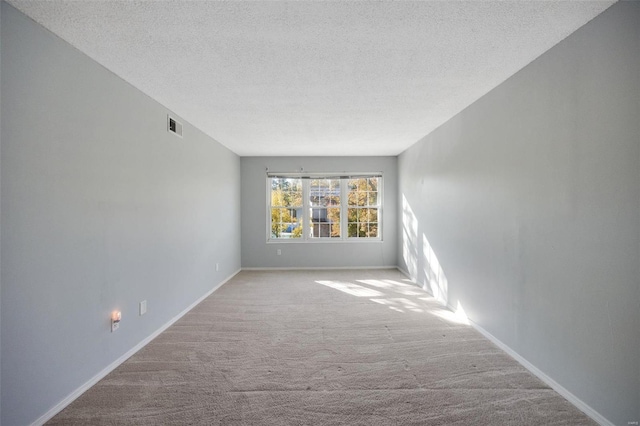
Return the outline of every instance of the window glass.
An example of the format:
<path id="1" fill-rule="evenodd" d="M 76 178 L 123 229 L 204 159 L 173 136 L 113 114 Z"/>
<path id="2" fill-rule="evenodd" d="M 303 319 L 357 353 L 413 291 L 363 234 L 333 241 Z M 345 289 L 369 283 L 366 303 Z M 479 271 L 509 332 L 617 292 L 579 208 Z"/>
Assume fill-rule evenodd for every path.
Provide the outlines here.
<path id="1" fill-rule="evenodd" d="M 310 179 L 309 196 L 311 230 L 310 235 L 311 238 L 338 238 L 341 236 L 340 221 L 340 212 L 341 198 L 340 179 Z"/>
<path id="2" fill-rule="evenodd" d="M 379 177 L 367 177 L 365 178 L 350 179 L 348 183 L 348 208 L 347 212 L 348 220 L 348 237 L 353 238 L 377 238 L 379 234 L 378 231 L 379 223 L 378 219 L 379 215 Z"/>
<path id="3" fill-rule="evenodd" d="M 366 239 L 380 239 L 381 194 L 380 189 L 382 178 L 378 176 L 348 177 L 324 177 L 318 174 L 311 177 L 286 175 L 277 177 L 268 177 L 269 189 L 268 209 L 269 240 L 296 239 L 302 241 Z"/>
<path id="4" fill-rule="evenodd" d="M 303 209 L 303 191 L 302 179 L 286 178 L 273 178 L 271 181 L 270 201 L 271 227 L 271 238 L 301 238 L 303 235 L 303 217 L 302 213 Z"/>

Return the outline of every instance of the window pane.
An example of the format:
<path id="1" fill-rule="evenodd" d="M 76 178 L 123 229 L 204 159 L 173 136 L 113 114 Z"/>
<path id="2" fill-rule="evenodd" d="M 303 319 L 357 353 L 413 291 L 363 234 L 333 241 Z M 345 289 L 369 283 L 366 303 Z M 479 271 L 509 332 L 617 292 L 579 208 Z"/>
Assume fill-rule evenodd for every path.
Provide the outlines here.
<path id="1" fill-rule="evenodd" d="M 271 208 L 271 238 L 300 238 L 302 235 L 302 222 L 295 217 L 295 210 L 283 208 Z"/>
<path id="2" fill-rule="evenodd" d="M 359 179 L 350 179 L 348 185 L 349 192 L 348 193 L 348 205 L 355 206 L 367 206 L 371 205 L 376 206 L 378 202 L 378 186 L 379 178 L 361 178 Z"/>
<path id="3" fill-rule="evenodd" d="M 379 210 L 371 208 L 373 209 L 368 209 L 368 222 L 377 222 L 378 220 L 378 211 Z"/>
<path id="4" fill-rule="evenodd" d="M 361 237 L 378 238 L 378 218 L 379 210 L 376 208 L 360 208 L 352 207 L 347 210 L 348 219 L 347 217 L 348 225 L 347 224 L 348 233 L 348 237 Z"/>
<path id="5" fill-rule="evenodd" d="M 314 179 L 310 181 L 309 198 L 311 206 L 340 206 L 340 179 Z"/>
<path id="6" fill-rule="evenodd" d="M 355 223 L 349 223 L 348 226 L 348 237 L 357 237 L 357 224 Z"/>
<path id="7" fill-rule="evenodd" d="M 327 209 L 327 217 L 330 222 L 335 223 L 339 223 L 340 221 L 340 208 L 333 207 Z"/>
<path id="8" fill-rule="evenodd" d="M 301 215 L 303 203 L 302 180 L 289 178 L 271 178 L 271 238 L 302 238 L 302 226 Z"/>
<path id="9" fill-rule="evenodd" d="M 340 230 L 340 208 L 338 207 L 327 208 L 327 217 L 331 226 L 331 238 L 341 237 Z"/>
<path id="10" fill-rule="evenodd" d="M 321 238 L 340 237 L 340 179 L 311 179 L 309 187 L 309 198 L 312 228 L 311 233 L 311 238 Z"/>
<path id="11" fill-rule="evenodd" d="M 348 205 L 358 206 L 362 204 L 359 204 L 359 196 L 358 194 L 360 186 L 362 186 L 362 179 L 350 179 L 348 183 L 348 191 L 349 189 L 348 198 Z"/>
<path id="12" fill-rule="evenodd" d="M 378 186 L 381 178 L 374 177 L 372 178 L 366 178 L 350 179 L 348 182 L 348 204 L 350 207 L 347 211 L 348 219 L 348 237 L 371 238 L 378 238 L 378 213 L 379 197 Z"/>
<path id="13" fill-rule="evenodd" d="M 378 190 L 378 186 L 379 178 L 375 177 L 376 178 L 369 178 L 368 181 L 368 188 L 370 191 L 377 192 Z"/>
<path id="14" fill-rule="evenodd" d="M 302 207 L 302 179 L 278 178 L 272 179 L 271 192 L 271 205 L 274 207 L 278 206 L 287 207 Z"/>
<path id="15" fill-rule="evenodd" d="M 340 207 L 334 207 L 327 208 L 317 207 L 312 207 L 311 209 L 312 232 L 311 236 L 314 238 L 340 237 Z"/>
<path id="16" fill-rule="evenodd" d="M 311 206 L 320 206 L 321 204 L 320 199 L 321 201 L 321 195 L 322 191 L 320 185 L 320 180 L 311 180 L 309 190 L 309 201 Z"/>
<path id="17" fill-rule="evenodd" d="M 356 223 L 357 221 L 357 209 L 353 208 L 349 208 L 347 211 L 347 221 L 349 224 Z"/>

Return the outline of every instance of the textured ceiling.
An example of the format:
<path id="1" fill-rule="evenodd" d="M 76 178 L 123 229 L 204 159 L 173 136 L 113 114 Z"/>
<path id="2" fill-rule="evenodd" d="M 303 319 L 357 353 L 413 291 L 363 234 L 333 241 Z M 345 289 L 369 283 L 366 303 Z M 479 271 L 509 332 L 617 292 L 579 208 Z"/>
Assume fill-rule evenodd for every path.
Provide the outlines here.
<path id="1" fill-rule="evenodd" d="M 400 2 L 296 2 L 128 1 L 33 1 L 9 0 L 9 3 L 239 155 L 395 155 L 412 145 L 614 3 L 614 1 Z"/>

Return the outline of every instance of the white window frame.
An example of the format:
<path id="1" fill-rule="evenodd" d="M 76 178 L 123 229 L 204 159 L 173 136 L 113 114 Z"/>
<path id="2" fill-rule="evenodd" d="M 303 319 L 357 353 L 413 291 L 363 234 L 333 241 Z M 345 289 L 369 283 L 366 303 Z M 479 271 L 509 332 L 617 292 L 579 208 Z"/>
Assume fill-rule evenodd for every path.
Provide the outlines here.
<path id="1" fill-rule="evenodd" d="M 277 173 L 268 172 L 266 179 L 266 233 L 267 243 L 317 243 L 372 242 L 381 242 L 383 238 L 383 195 L 384 179 L 383 172 L 365 173 Z M 311 179 L 340 179 L 340 237 L 311 237 L 311 222 L 308 216 L 303 213 L 303 225 L 302 238 L 271 238 L 271 191 L 273 178 L 281 178 L 302 179 L 302 186 L 303 212 L 310 212 L 311 204 L 309 199 Z M 348 237 L 348 211 L 349 207 L 348 200 L 348 183 L 349 179 L 368 178 L 379 177 L 377 202 L 378 216 L 378 228 L 377 237 Z"/>

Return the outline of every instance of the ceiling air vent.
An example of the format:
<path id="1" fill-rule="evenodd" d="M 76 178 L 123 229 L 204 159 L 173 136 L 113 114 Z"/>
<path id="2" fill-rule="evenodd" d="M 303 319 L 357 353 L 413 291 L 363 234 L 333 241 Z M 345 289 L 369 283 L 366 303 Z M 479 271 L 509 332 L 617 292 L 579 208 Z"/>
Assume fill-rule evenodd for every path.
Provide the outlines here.
<path id="1" fill-rule="evenodd" d="M 182 123 L 178 121 L 173 117 L 169 114 L 167 117 L 168 132 L 172 133 L 182 138 L 183 136 L 183 127 Z"/>

